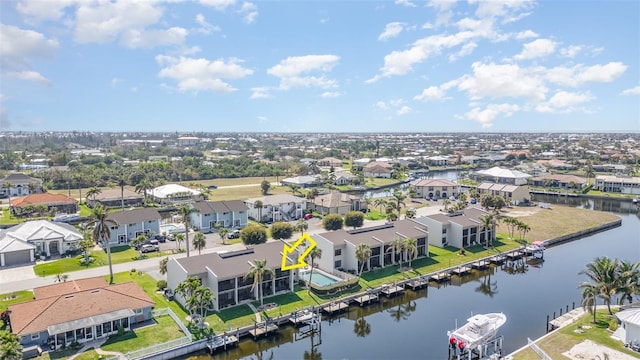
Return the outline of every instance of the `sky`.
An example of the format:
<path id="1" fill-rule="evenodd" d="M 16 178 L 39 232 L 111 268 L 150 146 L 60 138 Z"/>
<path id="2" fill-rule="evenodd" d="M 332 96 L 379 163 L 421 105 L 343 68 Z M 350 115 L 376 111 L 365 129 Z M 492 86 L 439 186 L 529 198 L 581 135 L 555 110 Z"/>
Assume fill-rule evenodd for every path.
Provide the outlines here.
<path id="1" fill-rule="evenodd" d="M 324 1 L 160 0 L 125 1 L 117 0 L 0 0 L 0 131 L 73 131 L 279 132 L 551 132 L 555 131 L 640 132 L 640 1 L 496 1 L 328 0 Z"/>

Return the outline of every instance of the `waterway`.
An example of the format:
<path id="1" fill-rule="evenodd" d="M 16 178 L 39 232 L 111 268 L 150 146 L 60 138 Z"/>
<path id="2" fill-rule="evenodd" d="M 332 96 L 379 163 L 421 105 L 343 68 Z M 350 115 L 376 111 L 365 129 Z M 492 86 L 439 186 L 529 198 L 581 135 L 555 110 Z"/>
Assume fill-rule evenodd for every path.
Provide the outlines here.
<path id="1" fill-rule="evenodd" d="M 430 287 L 418 292 L 407 291 L 404 295 L 362 308 L 352 306 L 349 312 L 323 321 L 320 335 L 306 337 L 293 328 L 285 328 L 276 335 L 256 342 L 247 338 L 240 342 L 239 347 L 213 356 L 215 359 L 446 359 L 448 350 L 447 331 L 463 323 L 472 313 L 503 312 L 508 316 L 507 322 L 499 331 L 504 336 L 503 353 L 510 353 L 525 345 L 528 338 L 536 338 L 545 334 L 547 316 L 559 316 L 567 307 L 580 306 L 581 297 L 577 285 L 585 279 L 577 273 L 596 257 L 605 256 L 635 262 L 640 261 L 640 216 L 635 205 L 624 206 L 618 201 L 554 198 L 536 198 L 536 200 L 554 203 L 559 201 L 573 206 L 614 212 L 622 217 L 622 226 L 581 239 L 546 249 L 543 264 L 516 268 L 498 267 L 466 277 L 463 281 L 436 288 Z M 190 356 L 189 360 L 203 360 L 212 358 L 203 351 L 200 356 Z"/>

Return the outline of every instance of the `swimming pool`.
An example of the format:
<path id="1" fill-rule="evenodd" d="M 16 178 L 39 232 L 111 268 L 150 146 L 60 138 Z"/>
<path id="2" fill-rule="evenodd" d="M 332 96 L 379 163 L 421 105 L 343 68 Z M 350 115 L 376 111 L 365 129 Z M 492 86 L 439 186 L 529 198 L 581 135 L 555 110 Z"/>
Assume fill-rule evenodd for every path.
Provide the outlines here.
<path id="1" fill-rule="evenodd" d="M 162 233 L 166 232 L 168 234 L 180 233 L 184 232 L 184 227 L 173 225 L 175 224 L 166 224 L 160 226 L 160 232 Z"/>
<path id="2" fill-rule="evenodd" d="M 326 274 L 315 269 L 313 272 L 311 282 L 319 286 L 326 286 L 334 284 L 340 282 L 341 280 L 332 277 Z M 310 272 L 301 272 L 300 274 L 301 278 L 309 282 Z"/>

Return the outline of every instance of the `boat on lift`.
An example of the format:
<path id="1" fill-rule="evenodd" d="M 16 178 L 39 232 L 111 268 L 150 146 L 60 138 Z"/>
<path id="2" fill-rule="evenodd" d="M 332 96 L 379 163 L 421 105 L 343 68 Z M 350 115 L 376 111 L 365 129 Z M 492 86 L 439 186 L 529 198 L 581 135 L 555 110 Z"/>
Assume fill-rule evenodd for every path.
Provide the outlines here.
<path id="1" fill-rule="evenodd" d="M 475 349 L 483 345 L 495 337 L 500 327 L 506 323 L 507 318 L 504 313 L 489 313 L 485 314 L 479 314 L 471 316 L 464 325 L 453 330 L 447 332 L 449 339 L 449 345 L 457 348 L 464 352 L 467 349 Z"/>

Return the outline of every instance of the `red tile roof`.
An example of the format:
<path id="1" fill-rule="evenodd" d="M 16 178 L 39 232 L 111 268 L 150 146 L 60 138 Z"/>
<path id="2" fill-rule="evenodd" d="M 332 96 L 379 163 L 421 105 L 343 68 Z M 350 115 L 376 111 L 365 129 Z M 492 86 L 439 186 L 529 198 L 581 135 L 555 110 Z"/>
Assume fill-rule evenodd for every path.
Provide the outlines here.
<path id="1" fill-rule="evenodd" d="M 63 194 L 43 193 L 37 193 L 21 197 L 16 198 L 11 201 L 12 206 L 17 207 L 22 207 L 30 205 L 56 205 L 77 203 L 77 200 L 74 199 Z"/>

